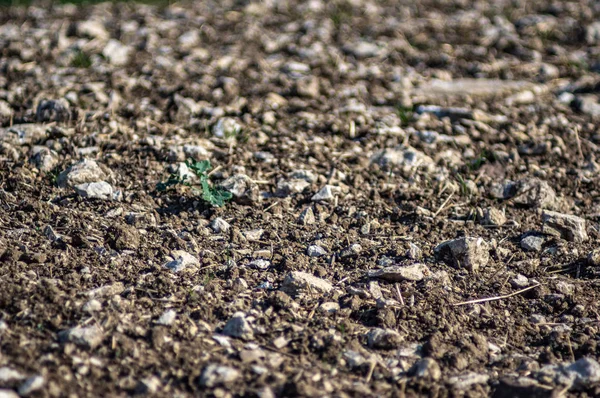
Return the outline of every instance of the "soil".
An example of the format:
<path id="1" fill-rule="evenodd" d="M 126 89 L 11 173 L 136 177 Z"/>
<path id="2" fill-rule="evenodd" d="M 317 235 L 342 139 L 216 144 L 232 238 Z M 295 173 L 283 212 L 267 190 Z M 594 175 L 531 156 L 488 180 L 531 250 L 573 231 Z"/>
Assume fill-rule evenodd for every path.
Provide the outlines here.
<path id="1" fill-rule="evenodd" d="M 0 396 L 154 396 L 276 396 L 430 396 L 435 397 L 600 396 L 600 372 L 598 343 L 600 284 L 598 163 L 599 80 L 600 8 L 592 1 L 321 1 L 207 1 L 159 6 L 137 4 L 61 5 L 0 8 Z M 189 158 L 211 161 L 210 182 L 231 191 L 234 198 L 218 208 L 203 200 L 198 190 L 183 183 L 157 190 Z M 86 169 L 76 176 L 74 164 Z"/>

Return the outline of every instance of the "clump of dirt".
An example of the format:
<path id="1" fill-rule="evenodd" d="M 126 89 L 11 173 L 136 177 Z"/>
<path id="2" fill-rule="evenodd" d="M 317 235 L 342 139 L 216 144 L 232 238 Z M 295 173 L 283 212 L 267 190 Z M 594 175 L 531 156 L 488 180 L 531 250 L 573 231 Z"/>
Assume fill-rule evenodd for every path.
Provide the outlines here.
<path id="1" fill-rule="evenodd" d="M 160 6 L 117 4 L 9 7 L 0 14 L 0 391 L 23 396 L 105 396 L 139 394 L 162 396 L 511 396 L 600 396 L 598 258 L 598 152 L 600 11 L 592 2 L 466 1 L 314 1 L 194 2 Z M 209 185 L 233 198 L 217 208 L 203 198 L 202 183 L 187 161 L 210 160 Z"/>

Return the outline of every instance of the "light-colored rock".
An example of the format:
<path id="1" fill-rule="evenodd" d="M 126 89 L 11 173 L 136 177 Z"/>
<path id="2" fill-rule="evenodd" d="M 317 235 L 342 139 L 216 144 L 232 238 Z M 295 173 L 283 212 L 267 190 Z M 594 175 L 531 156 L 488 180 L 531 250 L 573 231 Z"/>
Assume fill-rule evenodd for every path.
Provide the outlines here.
<path id="1" fill-rule="evenodd" d="M 337 187 L 330 185 L 325 185 L 324 187 L 319 190 L 316 194 L 311 197 L 311 201 L 315 202 L 322 201 L 329 201 L 334 199 L 335 198 L 335 194 L 340 191 L 339 187 Z"/>
<path id="2" fill-rule="evenodd" d="M 527 287 L 529 285 L 529 281 L 528 278 L 521 274 L 517 274 L 514 278 L 511 278 L 509 282 L 513 288 L 520 289 Z"/>
<path id="3" fill-rule="evenodd" d="M 398 282 L 407 280 L 412 281 L 419 281 L 424 279 L 430 272 L 428 268 L 425 264 L 418 263 L 405 266 L 395 265 L 368 272 L 368 276 L 371 278 L 376 278 L 385 280 L 391 282 Z"/>
<path id="4" fill-rule="evenodd" d="M 449 259 L 454 266 L 467 268 L 470 272 L 477 272 L 480 267 L 486 266 L 490 259 L 489 252 L 489 246 L 487 242 L 481 238 L 464 237 L 440 243 L 434 250 L 436 256 Z"/>
<path id="5" fill-rule="evenodd" d="M 320 311 L 326 314 L 332 314 L 338 312 L 340 309 L 340 305 L 336 302 L 325 302 L 320 305 L 319 308 Z"/>
<path id="6" fill-rule="evenodd" d="M 175 320 L 177 316 L 177 312 L 173 309 L 169 309 L 164 311 L 162 315 L 160 316 L 156 322 L 160 325 L 168 326 L 172 325 Z"/>
<path id="7" fill-rule="evenodd" d="M 87 302 L 86 302 L 82 308 L 82 310 L 88 313 L 92 314 L 101 310 L 102 308 L 102 304 L 99 300 L 92 299 Z"/>
<path id="8" fill-rule="evenodd" d="M 588 45 L 595 45 L 599 43 L 600 43 L 600 21 L 597 21 L 592 23 L 585 28 L 585 39 Z"/>
<path id="9" fill-rule="evenodd" d="M 463 78 L 449 81 L 444 80 L 434 79 L 420 86 L 417 91 L 417 95 L 422 96 L 433 100 L 445 97 L 468 96 L 474 98 L 484 99 L 496 97 L 502 97 L 519 92 L 529 90 L 534 90 L 537 88 L 535 84 L 525 81 L 514 81 L 494 79 L 479 79 Z"/>
<path id="10" fill-rule="evenodd" d="M 310 257 L 318 257 L 325 256 L 327 253 L 325 249 L 320 246 L 316 245 L 310 245 L 307 249 L 307 255 Z"/>
<path id="11" fill-rule="evenodd" d="M 543 236 L 535 235 L 529 235 L 521 239 L 520 244 L 523 249 L 529 251 L 536 251 L 538 252 L 542 250 L 542 246 L 544 242 L 544 240 Z"/>
<path id="12" fill-rule="evenodd" d="M 84 198 L 93 199 L 111 200 L 115 199 L 114 191 L 112 186 L 108 183 L 104 181 L 95 182 L 79 184 L 74 186 L 74 188 L 77 194 Z"/>
<path id="13" fill-rule="evenodd" d="M 104 338 L 104 332 L 102 328 L 96 324 L 92 326 L 84 327 L 77 327 L 60 332 L 59 333 L 59 340 L 63 342 L 70 342 L 86 348 L 93 349 L 100 345 Z"/>
<path id="14" fill-rule="evenodd" d="M 193 267 L 199 267 L 200 263 L 197 257 L 185 251 L 181 250 L 175 250 L 170 254 L 171 260 L 170 260 L 164 264 L 165 267 L 174 272 L 179 272 L 186 269 Z"/>
<path id="15" fill-rule="evenodd" d="M 489 377 L 487 374 L 480 374 L 473 372 L 461 375 L 452 377 L 449 378 L 447 383 L 451 385 L 454 389 L 458 390 L 465 391 L 471 388 L 475 385 L 480 384 L 487 384 Z"/>
<path id="16" fill-rule="evenodd" d="M 49 172 L 56 168 L 59 163 L 58 154 L 54 151 L 46 147 L 39 146 L 35 146 L 32 150 L 32 155 L 30 161 L 33 165 L 41 171 L 45 172 Z"/>
<path id="17" fill-rule="evenodd" d="M 236 369 L 232 367 L 223 365 L 215 364 L 210 364 L 205 367 L 199 379 L 200 386 L 210 388 L 220 385 L 226 385 L 232 383 L 238 379 L 242 374 Z"/>
<path id="18" fill-rule="evenodd" d="M 5 385 L 24 379 L 26 375 L 10 367 L 4 366 L 0 368 L 0 385 Z"/>
<path id="19" fill-rule="evenodd" d="M 392 349 L 397 348 L 401 345 L 404 340 L 403 336 L 396 331 L 391 329 L 386 329 L 376 328 L 370 330 L 367 334 L 367 343 L 369 347 L 379 349 Z"/>
<path id="20" fill-rule="evenodd" d="M 36 375 L 27 379 L 24 383 L 19 386 L 18 392 L 20 396 L 25 397 L 30 395 L 35 392 L 40 390 L 44 387 L 45 383 L 45 378 L 40 375 Z"/>
<path id="21" fill-rule="evenodd" d="M 344 51 L 352 55 L 358 59 L 363 59 L 377 56 L 382 50 L 374 43 L 369 42 L 365 41 L 359 41 L 359 42 L 347 45 L 343 47 Z"/>
<path id="22" fill-rule="evenodd" d="M 308 187 L 310 186 L 310 183 L 303 179 L 290 179 L 288 180 L 282 180 L 278 182 L 276 191 L 276 195 L 280 197 L 286 197 L 294 194 L 301 193 Z"/>
<path id="23" fill-rule="evenodd" d="M 123 282 L 116 282 L 110 285 L 106 285 L 93 289 L 82 293 L 90 299 L 94 299 L 105 298 L 120 294 L 125 290 Z"/>
<path id="24" fill-rule="evenodd" d="M 212 228 L 215 233 L 227 233 L 230 229 L 230 224 L 222 218 L 220 217 L 215 217 L 210 224 L 211 230 Z"/>
<path id="25" fill-rule="evenodd" d="M 7 101 L 0 100 L 0 125 L 7 124 L 9 124 L 12 117 L 13 117 L 14 113 L 13 109 L 12 108 Z"/>
<path id="26" fill-rule="evenodd" d="M 230 177 L 221 183 L 220 187 L 231 193 L 236 201 L 243 203 L 249 203 L 258 201 L 260 199 L 258 186 L 249 176 L 242 174 L 237 174 L 231 177 Z"/>
<path id="27" fill-rule="evenodd" d="M 483 213 L 483 217 L 481 221 L 482 225 L 493 226 L 501 226 L 505 224 L 507 220 L 505 214 L 501 211 L 495 208 L 490 207 L 485 209 Z"/>
<path id="28" fill-rule="evenodd" d="M 362 251 L 363 250 L 361 245 L 356 243 L 354 243 L 345 248 L 340 251 L 339 256 L 341 258 L 353 257 L 359 255 Z"/>
<path id="29" fill-rule="evenodd" d="M 328 281 L 314 276 L 308 273 L 299 271 L 292 271 L 286 275 L 281 288 L 280 289 L 291 296 L 297 296 L 303 294 L 312 293 L 325 294 L 330 292 L 334 288 Z"/>
<path id="30" fill-rule="evenodd" d="M 298 219 L 298 223 L 304 225 L 310 225 L 314 224 L 316 220 L 315 217 L 312 207 L 306 207 L 301 213 Z"/>
<path id="31" fill-rule="evenodd" d="M 0 398 L 20 398 L 20 397 L 17 393 L 12 390 L 6 389 L 0 389 Z"/>
<path id="32" fill-rule="evenodd" d="M 371 158 L 371 163 L 378 164 L 381 168 L 390 169 L 396 167 L 419 168 L 430 169 L 435 166 L 435 162 L 430 157 L 419 151 L 411 147 L 406 147 L 402 146 L 397 148 L 387 148 L 375 153 Z"/>
<path id="33" fill-rule="evenodd" d="M 533 177 L 518 180 L 514 185 L 513 202 L 516 204 L 529 207 L 537 207 L 545 209 L 555 208 L 557 200 L 555 191 L 547 182 Z"/>
<path id="34" fill-rule="evenodd" d="M 574 362 L 570 363 L 555 364 L 547 365 L 534 374 L 534 377 L 544 384 L 556 384 L 564 386 L 570 389 L 584 389 L 595 383 L 600 382 L 600 364 L 594 359 L 588 357 L 582 358 Z"/>
<path id="35" fill-rule="evenodd" d="M 271 266 L 271 262 L 268 260 L 264 260 L 266 259 L 258 258 L 260 259 L 255 259 L 249 262 L 248 265 L 249 267 L 261 270 L 265 270 L 269 268 Z"/>
<path id="36" fill-rule="evenodd" d="M 102 53 L 104 57 L 108 59 L 109 63 L 114 66 L 124 66 L 128 63 L 130 59 L 130 55 L 133 49 L 117 40 L 113 39 L 110 39 L 104 48 Z"/>
<path id="37" fill-rule="evenodd" d="M 240 134 L 243 128 L 234 118 L 225 117 L 220 119 L 213 127 L 212 131 L 214 136 L 220 138 L 235 138 L 239 134 Z"/>
<path id="38" fill-rule="evenodd" d="M 586 229 L 586 223 L 585 219 L 573 215 L 569 215 L 551 211 L 544 211 L 542 214 L 542 219 L 543 223 L 542 232 L 546 234 L 558 237 L 568 241 L 581 242 L 588 240 L 588 237 Z"/>
<path id="39" fill-rule="evenodd" d="M 421 379 L 426 379 L 436 381 L 441 378 L 441 370 L 439 365 L 434 359 L 430 358 L 423 358 L 415 363 L 408 373 L 414 376 Z"/>
<path id="40" fill-rule="evenodd" d="M 76 185 L 95 182 L 105 181 L 109 176 L 98 164 L 97 162 L 91 159 L 83 159 L 70 167 L 58 175 L 57 184 L 60 187 L 73 187 Z"/>
<path id="41" fill-rule="evenodd" d="M 222 334 L 232 337 L 239 338 L 245 340 L 252 340 L 254 336 L 253 330 L 249 323 L 246 319 L 246 315 L 242 312 L 236 312 L 230 319 L 226 324 L 223 329 Z"/>
<path id="42" fill-rule="evenodd" d="M 110 36 L 103 23 L 97 20 L 89 19 L 79 22 L 77 25 L 77 34 L 80 36 L 96 39 L 107 40 Z"/>

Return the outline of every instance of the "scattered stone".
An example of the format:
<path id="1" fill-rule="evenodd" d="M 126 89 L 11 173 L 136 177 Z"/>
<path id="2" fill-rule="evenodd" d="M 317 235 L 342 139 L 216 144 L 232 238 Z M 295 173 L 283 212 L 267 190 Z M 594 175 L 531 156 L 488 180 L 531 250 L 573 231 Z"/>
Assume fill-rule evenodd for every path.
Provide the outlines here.
<path id="1" fill-rule="evenodd" d="M 542 218 L 543 223 L 542 232 L 546 234 L 558 237 L 573 242 L 583 242 L 589 239 L 586 230 L 586 223 L 585 219 L 573 215 L 569 215 L 551 211 L 543 211 Z"/>
<path id="2" fill-rule="evenodd" d="M 528 207 L 535 207 L 544 209 L 555 208 L 557 200 L 555 191 L 548 183 L 537 178 L 526 178 L 516 182 L 509 189 L 512 194 L 511 196 L 514 203 L 520 205 Z"/>
<path id="3" fill-rule="evenodd" d="M 326 185 L 314 195 L 311 197 L 311 201 L 315 202 L 322 201 L 329 201 L 334 199 L 336 194 L 334 193 L 339 192 L 339 188 L 330 185 Z"/>
<path id="4" fill-rule="evenodd" d="M 310 186 L 310 183 L 303 179 L 290 179 L 288 180 L 282 180 L 278 182 L 276 192 L 276 196 L 285 197 L 296 194 L 301 193 Z"/>
<path id="5" fill-rule="evenodd" d="M 140 236 L 137 229 L 128 225 L 112 225 L 108 230 L 105 238 L 110 247 L 116 250 L 122 251 L 123 250 L 137 250 L 140 245 Z"/>
<path id="6" fill-rule="evenodd" d="M 588 264 L 596 267 L 600 266 L 600 249 L 593 249 L 589 254 L 587 258 Z"/>
<path id="7" fill-rule="evenodd" d="M 301 213 L 298 219 L 298 223 L 302 225 L 310 225 L 314 224 L 316 220 L 315 217 L 312 207 L 306 207 Z"/>
<path id="8" fill-rule="evenodd" d="M 257 269 L 264 270 L 268 269 L 271 265 L 271 262 L 267 260 L 263 259 L 255 259 L 248 263 L 249 267 Z"/>
<path id="9" fill-rule="evenodd" d="M 436 381 L 441 378 L 441 370 L 438 363 L 434 359 L 430 358 L 424 358 L 417 361 L 412 367 L 409 371 L 409 374 L 415 377 L 422 379 L 426 379 Z"/>
<path id="10" fill-rule="evenodd" d="M 420 260 L 422 257 L 422 250 L 415 244 L 411 242 L 409 242 L 409 248 L 407 251 L 406 255 L 409 259 L 416 260 Z"/>
<path id="11" fill-rule="evenodd" d="M 26 377 L 24 374 L 16 370 L 6 366 L 0 368 L 0 385 L 4 385 L 11 384 L 16 381 L 20 381 Z"/>
<path id="12" fill-rule="evenodd" d="M 113 188 L 110 184 L 104 181 L 99 182 L 85 183 L 83 184 L 75 185 L 74 188 L 77 194 L 84 198 L 92 199 L 111 200 L 115 198 Z"/>
<path id="13" fill-rule="evenodd" d="M 392 282 L 399 282 L 407 280 L 412 281 L 422 281 L 430 272 L 428 268 L 425 264 L 417 263 L 411 265 L 403 266 L 397 265 L 386 267 L 385 268 L 368 272 L 368 276 L 371 278 L 377 278 Z"/>
<path id="14" fill-rule="evenodd" d="M 170 257 L 173 258 L 163 265 L 170 270 L 176 273 L 192 267 L 199 267 L 200 263 L 196 256 L 182 250 L 176 250 L 171 253 Z"/>
<path id="15" fill-rule="evenodd" d="M 534 251 L 538 252 L 542 250 L 542 246 L 544 242 L 544 238 L 543 236 L 535 235 L 528 235 L 521 239 L 520 244 L 523 249 L 529 251 Z"/>
<path id="16" fill-rule="evenodd" d="M 211 388 L 220 385 L 226 385 L 232 383 L 238 379 L 241 375 L 239 371 L 233 367 L 216 364 L 209 364 L 203 371 L 199 379 L 200 386 L 205 387 Z"/>
<path id="17" fill-rule="evenodd" d="M 36 375 L 27 379 L 24 383 L 20 385 L 18 391 L 19 395 L 23 397 L 28 396 L 33 393 L 40 390 L 44 387 L 45 383 L 45 378 L 40 375 Z"/>
<path id="18" fill-rule="evenodd" d="M 397 331 L 390 329 L 386 329 L 376 328 L 370 330 L 367 334 L 367 343 L 369 347 L 379 349 L 385 349 L 387 350 L 397 348 L 401 345 L 404 339 Z"/>
<path id="19" fill-rule="evenodd" d="M 232 337 L 239 338 L 245 340 L 251 340 L 254 338 L 254 334 L 252 328 L 249 323 L 246 319 L 246 315 L 242 312 L 236 312 L 229 321 L 228 321 L 223 329 L 222 334 Z"/>
<path id="20" fill-rule="evenodd" d="M 529 282 L 528 278 L 521 274 L 517 274 L 514 278 L 511 278 L 509 282 L 513 288 L 520 289 L 525 288 L 529 286 Z"/>
<path id="21" fill-rule="evenodd" d="M 490 207 L 490 208 L 485 209 L 483 213 L 483 217 L 481 221 L 482 225 L 493 226 L 501 226 L 505 224 L 507 220 L 504 212 L 499 210 L 495 208 Z"/>
<path id="22" fill-rule="evenodd" d="M 82 159 L 82 160 L 71 166 L 58 175 L 57 184 L 60 187 L 73 187 L 81 184 L 105 181 L 109 176 L 94 160 L 88 159 Z"/>
<path id="23" fill-rule="evenodd" d="M 257 202 L 259 199 L 259 189 L 257 184 L 249 177 L 243 174 L 237 174 L 231 177 L 230 177 L 221 183 L 220 187 L 231 193 L 236 201 L 243 204 L 249 204 L 253 202 Z"/>
<path id="24" fill-rule="evenodd" d="M 210 225 L 210 226 L 213 230 L 216 233 L 226 233 L 228 232 L 230 228 L 230 224 L 222 218 L 218 217 L 214 219 L 213 219 Z"/>
<path id="25" fill-rule="evenodd" d="M 136 394 L 143 395 L 149 395 L 156 394 L 159 390 L 162 384 L 159 378 L 155 376 L 150 376 L 139 381 L 134 390 Z"/>
<path id="26" fill-rule="evenodd" d="M 7 101 L 0 100 L 0 126 L 6 124 L 10 124 L 10 120 L 13 118 L 14 112 L 12 108 L 9 103 L 5 102 Z"/>
<path id="27" fill-rule="evenodd" d="M 600 21 L 597 21 L 592 23 L 585 28 L 585 39 L 587 44 L 591 45 L 595 45 L 599 43 L 600 43 Z"/>
<path id="28" fill-rule="evenodd" d="M 448 379 L 448 383 L 453 387 L 458 390 L 465 391 L 471 388 L 475 385 L 480 384 L 487 384 L 489 377 L 487 374 L 469 373 L 457 376 L 451 377 Z"/>
<path id="29" fill-rule="evenodd" d="M 82 310 L 88 313 L 92 314 L 101 310 L 102 309 L 102 305 L 100 301 L 93 299 L 92 299 L 87 302 L 86 302 L 82 308 Z"/>
<path id="30" fill-rule="evenodd" d="M 130 47 L 121 43 L 120 41 L 114 39 L 110 39 L 104 48 L 102 54 L 108 60 L 111 65 L 116 66 L 124 66 L 129 63 L 130 55 L 133 49 Z"/>
<path id="31" fill-rule="evenodd" d="M 584 389 L 595 383 L 600 382 L 600 364 L 595 360 L 591 358 L 582 358 L 574 362 L 570 363 L 555 364 L 547 365 L 534 374 L 535 378 L 544 384 L 555 384 L 562 385 L 570 389 Z"/>
<path id="32" fill-rule="evenodd" d="M 564 295 L 573 295 L 575 292 L 575 286 L 572 284 L 568 283 L 564 281 L 558 281 L 555 286 L 556 290 L 560 293 Z"/>
<path id="33" fill-rule="evenodd" d="M 38 104 L 36 111 L 36 120 L 39 122 L 63 122 L 71 120 L 71 114 L 69 104 L 65 99 L 54 100 L 50 100 L 42 99 Z"/>
<path id="34" fill-rule="evenodd" d="M 6 389 L 0 389 L 0 398 L 20 398 L 20 397 L 17 393 L 12 390 Z"/>
<path id="35" fill-rule="evenodd" d="M 444 242 L 435 247 L 434 251 L 437 257 L 449 259 L 454 266 L 467 268 L 470 272 L 477 272 L 482 267 L 486 266 L 490 259 L 489 252 L 489 246 L 487 242 L 481 238 L 465 237 Z"/>
<path id="36" fill-rule="evenodd" d="M 600 104 L 598 101 L 598 97 L 594 95 L 577 95 L 571 103 L 572 107 L 577 111 L 587 114 L 595 118 L 600 117 Z"/>
<path id="37" fill-rule="evenodd" d="M 281 290 L 293 297 L 309 293 L 327 294 L 334 288 L 329 282 L 305 272 L 297 271 L 292 271 L 286 275 L 282 285 Z"/>
<path id="38" fill-rule="evenodd" d="M 377 56 L 381 51 L 381 50 L 376 44 L 364 41 L 359 42 L 351 45 L 347 45 L 342 48 L 347 53 L 352 55 L 358 59 L 363 59 Z"/>
<path id="39" fill-rule="evenodd" d="M 359 255 L 362 251 L 362 246 L 359 244 L 353 244 L 349 246 L 340 251 L 339 256 L 341 258 L 353 257 Z"/>
<path id="40" fill-rule="evenodd" d="M 340 305 L 336 302 L 325 302 L 320 305 L 319 308 L 320 311 L 326 314 L 332 314 L 338 312 L 340 309 Z"/>
<path id="41" fill-rule="evenodd" d="M 62 342 L 70 342 L 89 349 L 94 349 L 101 344 L 104 338 L 104 333 L 101 327 L 96 325 L 86 327 L 77 327 L 59 332 L 59 340 Z"/>
<path id="42" fill-rule="evenodd" d="M 164 312 L 163 313 L 156 322 L 160 325 L 169 326 L 175 321 L 177 314 L 176 310 L 170 309 L 169 309 Z"/>
<path id="43" fill-rule="evenodd" d="M 327 254 L 326 250 L 321 247 L 322 246 L 314 245 L 310 245 L 307 250 L 307 255 L 310 257 L 319 257 L 324 256 Z"/>
<path id="44" fill-rule="evenodd" d="M 486 99 L 496 97 L 502 97 L 519 92 L 537 88 L 534 84 L 526 81 L 516 81 L 493 79 L 479 79 L 463 78 L 449 81 L 434 79 L 427 83 L 423 84 L 419 87 L 418 94 L 425 97 L 433 100 L 445 97 L 450 97 L 467 96 L 479 99 Z"/>
<path id="45" fill-rule="evenodd" d="M 221 118 L 213 127 L 212 131 L 214 136 L 220 138 L 233 138 L 240 134 L 243 128 L 235 119 L 231 118 Z"/>
<path id="46" fill-rule="evenodd" d="M 376 164 L 385 169 L 391 169 L 394 167 L 421 168 L 431 169 L 436 164 L 430 157 L 419 151 L 411 147 L 402 146 L 397 148 L 387 148 L 374 154 L 371 158 L 371 163 Z"/>
<path id="47" fill-rule="evenodd" d="M 121 294 L 125 289 L 123 282 L 116 282 L 109 285 L 105 285 L 88 291 L 83 294 L 90 299 L 94 299 L 110 297 L 112 296 Z"/>
<path id="48" fill-rule="evenodd" d="M 474 119 L 474 114 L 473 110 L 466 108 L 449 107 L 447 108 L 435 105 L 419 105 L 415 110 L 416 113 L 419 114 L 429 113 L 434 115 L 440 119 L 447 117 L 454 121 L 462 119 Z"/>
<path id="49" fill-rule="evenodd" d="M 553 398 L 557 396 L 554 393 L 554 387 L 542 385 L 532 378 L 524 377 L 515 378 L 513 377 L 505 377 L 500 379 L 499 383 L 492 396 L 494 398 Z"/>
<path id="50" fill-rule="evenodd" d="M 35 146 L 32 151 L 32 155 L 30 161 L 33 165 L 41 171 L 45 172 L 49 172 L 53 170 L 58 166 L 59 162 L 58 156 L 56 152 L 46 147 L 39 146 Z"/>
<path id="51" fill-rule="evenodd" d="M 77 34 L 81 37 L 86 37 L 90 38 L 95 39 L 107 40 L 110 36 L 103 23 L 97 20 L 90 19 L 81 21 L 77 24 Z"/>
<path id="52" fill-rule="evenodd" d="M 264 229 L 252 229 L 254 230 L 243 231 L 242 233 L 243 235 L 248 241 L 253 242 L 260 241 L 264 233 Z"/>

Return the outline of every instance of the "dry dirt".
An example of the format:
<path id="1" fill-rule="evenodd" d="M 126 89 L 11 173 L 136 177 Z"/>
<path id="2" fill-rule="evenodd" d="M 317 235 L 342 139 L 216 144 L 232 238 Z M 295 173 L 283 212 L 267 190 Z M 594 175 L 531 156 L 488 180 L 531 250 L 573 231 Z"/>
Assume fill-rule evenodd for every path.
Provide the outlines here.
<path id="1" fill-rule="evenodd" d="M 122 4 L 36 6 L 0 8 L 0 396 L 88 397 L 128 395 L 246 397 L 320 396 L 548 397 L 600 395 L 598 334 L 600 283 L 598 162 L 600 103 L 600 8 L 595 1 L 349 1 L 203 1 L 165 6 Z M 191 187 L 179 183 L 162 192 L 155 188 L 172 173 L 190 174 L 183 162 L 188 158 L 212 161 L 211 183 L 232 191 L 234 199 L 215 208 Z"/>

